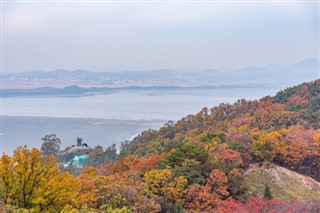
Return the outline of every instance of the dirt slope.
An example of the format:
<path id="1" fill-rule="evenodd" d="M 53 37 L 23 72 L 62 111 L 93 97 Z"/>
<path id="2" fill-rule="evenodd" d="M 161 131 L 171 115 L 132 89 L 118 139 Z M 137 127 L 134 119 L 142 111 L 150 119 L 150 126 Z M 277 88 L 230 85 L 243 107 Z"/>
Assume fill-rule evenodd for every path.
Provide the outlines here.
<path id="1" fill-rule="evenodd" d="M 273 197 L 276 197 L 284 199 L 297 199 L 301 200 L 308 199 L 320 199 L 320 183 L 309 177 L 302 175 L 279 166 L 273 164 L 268 166 L 264 165 L 260 166 L 257 164 L 251 164 L 249 168 L 245 174 L 245 184 L 249 191 L 249 194 L 258 196 L 259 197 L 263 197 L 266 183 L 268 183 L 272 193 Z"/>

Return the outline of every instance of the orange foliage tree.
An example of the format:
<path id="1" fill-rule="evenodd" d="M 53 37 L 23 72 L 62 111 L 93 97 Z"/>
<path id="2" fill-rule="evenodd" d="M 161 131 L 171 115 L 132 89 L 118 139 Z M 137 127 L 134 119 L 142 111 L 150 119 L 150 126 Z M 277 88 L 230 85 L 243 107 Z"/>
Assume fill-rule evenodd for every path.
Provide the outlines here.
<path id="1" fill-rule="evenodd" d="M 320 155 L 320 129 L 318 129 L 315 133 L 313 137 L 313 143 L 315 147 L 316 147 L 319 155 Z"/>

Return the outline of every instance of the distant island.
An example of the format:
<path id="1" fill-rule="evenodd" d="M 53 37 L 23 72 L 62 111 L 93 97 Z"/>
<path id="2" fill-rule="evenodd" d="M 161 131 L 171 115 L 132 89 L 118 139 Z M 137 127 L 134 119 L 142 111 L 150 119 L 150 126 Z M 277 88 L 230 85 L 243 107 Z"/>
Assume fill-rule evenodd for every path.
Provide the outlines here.
<path id="1" fill-rule="evenodd" d="M 208 86 L 181 87 L 177 86 L 134 86 L 114 88 L 110 87 L 89 87 L 91 88 L 80 87 L 76 85 L 69 86 L 64 88 L 44 87 L 37 88 L 31 89 L 6 89 L 2 90 L 2 98 L 13 97 L 46 97 L 67 96 L 75 97 L 82 96 L 87 96 L 99 94 L 104 94 L 113 93 L 121 91 L 177 91 L 182 90 L 186 91 L 191 90 L 204 90 L 221 89 L 244 88 L 256 88 L 267 87 L 267 85 L 251 84 L 243 85 L 239 85 L 236 84 L 232 85 Z"/>

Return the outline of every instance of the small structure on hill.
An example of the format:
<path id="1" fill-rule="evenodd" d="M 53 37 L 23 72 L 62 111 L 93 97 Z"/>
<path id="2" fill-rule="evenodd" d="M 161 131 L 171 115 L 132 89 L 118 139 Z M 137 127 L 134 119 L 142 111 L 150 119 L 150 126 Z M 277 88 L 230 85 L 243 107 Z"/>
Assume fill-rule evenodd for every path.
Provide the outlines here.
<path id="1" fill-rule="evenodd" d="M 88 147 L 87 143 L 82 143 L 83 139 L 79 137 L 77 137 L 77 142 L 76 146 L 83 146 Z"/>
<path id="2" fill-rule="evenodd" d="M 77 138 L 77 146 L 82 146 L 82 138 L 78 137 Z"/>

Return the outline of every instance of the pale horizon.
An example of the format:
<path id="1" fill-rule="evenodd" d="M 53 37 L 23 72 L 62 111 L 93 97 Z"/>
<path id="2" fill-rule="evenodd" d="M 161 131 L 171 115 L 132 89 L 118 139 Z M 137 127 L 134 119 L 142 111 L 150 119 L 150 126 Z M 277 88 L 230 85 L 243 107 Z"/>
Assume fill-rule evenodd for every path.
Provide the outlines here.
<path id="1" fill-rule="evenodd" d="M 9 73 L 42 70 L 46 71 L 59 69 L 72 70 L 88 70 L 96 72 L 106 71 L 157 70 L 163 69 L 183 71 L 213 69 L 223 72 L 229 72 L 249 66 L 263 67 L 273 64 L 290 64 L 311 58 L 319 59 L 319 2 L 233 3 L 228 2 L 192 3 L 122 3 L 32 3 L 2 2 L 2 29 L 3 43 L 2 47 L 3 59 L 2 69 L 3 73 Z"/>

